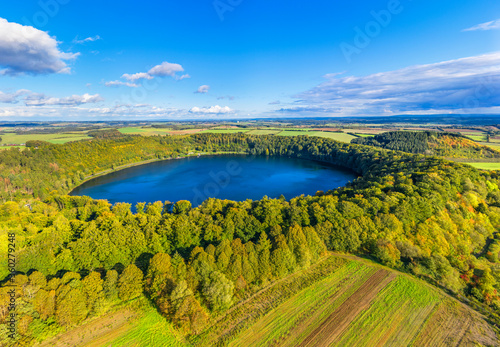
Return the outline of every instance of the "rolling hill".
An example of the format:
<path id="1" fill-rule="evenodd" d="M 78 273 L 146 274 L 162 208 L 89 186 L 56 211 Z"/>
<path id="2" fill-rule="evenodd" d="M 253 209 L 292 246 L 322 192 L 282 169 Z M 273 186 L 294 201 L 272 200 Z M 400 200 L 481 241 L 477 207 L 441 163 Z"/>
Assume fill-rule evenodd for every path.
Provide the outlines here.
<path id="1" fill-rule="evenodd" d="M 43 343 L 42 346 L 59 345 L 85 345 L 92 341 L 92 346 L 119 346 L 126 340 L 127 345 L 174 346 L 322 346 L 413 345 L 418 346 L 431 345 L 464 346 L 477 344 L 486 345 L 498 345 L 498 339 L 494 330 L 479 313 L 420 280 L 360 258 L 336 254 L 331 254 L 312 267 L 290 275 L 273 283 L 251 296 L 242 300 L 227 311 L 213 318 L 208 327 L 199 335 L 190 338 L 164 320 L 155 310 L 144 303 L 142 308 L 125 307 L 67 332 Z"/>

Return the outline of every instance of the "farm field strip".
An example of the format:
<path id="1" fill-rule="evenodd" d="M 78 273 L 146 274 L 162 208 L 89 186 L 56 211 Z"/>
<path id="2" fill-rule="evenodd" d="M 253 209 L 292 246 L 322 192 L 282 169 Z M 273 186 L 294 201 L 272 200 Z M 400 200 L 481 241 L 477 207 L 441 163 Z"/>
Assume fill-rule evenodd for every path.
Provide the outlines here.
<path id="1" fill-rule="evenodd" d="M 351 323 L 357 316 L 367 308 L 380 290 L 393 280 L 394 274 L 386 270 L 378 270 L 375 274 L 362 284 L 360 288 L 352 295 L 336 310 L 328 317 L 309 335 L 305 339 L 299 346 L 304 347 L 308 346 L 331 345 L 337 338 Z"/>
<path id="2" fill-rule="evenodd" d="M 324 279 L 317 283 L 300 292 L 260 319 L 249 329 L 245 331 L 235 339 L 238 345 L 263 345 L 288 345 L 287 341 L 297 328 L 304 328 L 303 324 L 304 320 L 309 320 L 310 316 L 320 319 L 327 316 L 339 306 L 373 274 L 376 270 L 351 262 Z M 283 320 L 281 317 L 287 317 Z"/>
<path id="3" fill-rule="evenodd" d="M 18 144 L 16 145 L 24 144 L 28 141 L 33 140 L 39 140 L 57 144 L 81 140 L 92 139 L 83 132 L 79 133 L 67 133 L 45 134 L 21 134 L 19 135 L 15 133 L 5 133 L 1 135 L 2 141 L 0 145 L 7 144 Z"/>
<path id="4" fill-rule="evenodd" d="M 295 136 L 304 135 L 320 137 L 327 138 L 342 142 L 349 143 L 353 139 L 357 137 L 344 133 L 329 132 L 321 131 L 311 131 L 289 130 L 283 130 L 276 135 L 283 136 Z"/>
<path id="5" fill-rule="evenodd" d="M 407 345 L 417 334 L 420 327 L 439 300 L 438 294 L 401 275 L 383 289 L 378 294 L 368 309 L 359 314 L 356 318 L 335 343 L 336 347 L 348 345 L 361 346 L 369 344 L 380 345 L 391 344 L 395 342 L 401 345 Z"/>
<path id="6" fill-rule="evenodd" d="M 489 162 L 484 163 L 478 162 L 469 162 L 465 164 L 467 164 L 479 169 L 490 170 L 500 170 L 500 161 L 499 163 Z"/>
<path id="7" fill-rule="evenodd" d="M 192 342 L 196 345 L 209 345 L 226 344 L 234 340 L 234 337 L 242 333 L 249 328 L 262 317 L 275 308 L 302 290 L 323 279 L 327 276 L 342 269 L 348 263 L 354 263 L 348 266 L 356 266 L 356 262 L 351 261 L 336 257 L 327 257 L 311 267 L 298 273 L 296 273 L 274 283 L 258 292 L 249 298 L 239 303 L 228 311 L 209 328 Z"/>

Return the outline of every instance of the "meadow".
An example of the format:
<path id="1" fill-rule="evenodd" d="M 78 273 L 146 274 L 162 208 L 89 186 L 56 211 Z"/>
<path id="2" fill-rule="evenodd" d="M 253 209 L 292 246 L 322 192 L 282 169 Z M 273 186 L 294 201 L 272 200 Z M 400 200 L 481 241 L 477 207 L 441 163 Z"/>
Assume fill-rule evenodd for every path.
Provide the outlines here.
<path id="1" fill-rule="evenodd" d="M 12 144 L 19 145 L 24 144 L 28 141 L 33 140 L 40 140 L 49 142 L 55 144 L 59 144 L 66 143 L 72 141 L 76 141 L 90 139 L 92 138 L 88 136 L 83 132 L 60 133 L 52 134 L 18 134 L 11 132 L 5 132 L 0 136 L 2 139 L 1 145 Z M 6 145 L 1 147 L 7 147 Z"/>
<path id="2" fill-rule="evenodd" d="M 470 162 L 466 164 L 468 164 L 476 168 L 486 170 L 500 170 L 500 163 L 490 162 L 483 162 L 485 163 L 477 162 Z"/>

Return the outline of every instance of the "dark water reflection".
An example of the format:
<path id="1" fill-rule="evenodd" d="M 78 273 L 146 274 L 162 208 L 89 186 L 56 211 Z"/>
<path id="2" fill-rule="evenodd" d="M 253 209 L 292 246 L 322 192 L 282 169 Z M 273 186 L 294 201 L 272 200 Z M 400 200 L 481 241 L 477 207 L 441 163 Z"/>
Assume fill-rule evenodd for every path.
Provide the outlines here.
<path id="1" fill-rule="evenodd" d="M 240 155 L 219 155 L 211 156 L 193 157 L 175 160 L 167 160 L 134 167 L 119 171 L 91 180 L 76 188 L 70 195 L 86 195 L 96 199 L 107 199 L 110 203 L 127 202 L 134 206 L 138 202 L 190 200 L 196 207 L 208 197 L 241 201 L 248 199 L 258 200 L 266 195 L 271 198 L 277 198 L 282 194 L 288 199 L 304 194 L 313 195 L 319 190 L 328 190 L 340 187 L 356 178 L 356 174 L 349 170 L 317 162 L 294 158 L 276 157 L 255 157 Z"/>

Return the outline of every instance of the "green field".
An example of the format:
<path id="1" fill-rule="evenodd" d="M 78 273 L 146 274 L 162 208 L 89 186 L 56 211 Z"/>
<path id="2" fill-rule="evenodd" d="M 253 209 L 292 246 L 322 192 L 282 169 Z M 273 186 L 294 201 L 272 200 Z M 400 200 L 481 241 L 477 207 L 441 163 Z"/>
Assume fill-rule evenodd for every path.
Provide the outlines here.
<path id="1" fill-rule="evenodd" d="M 246 134 L 253 135 L 268 135 L 277 134 L 282 130 L 278 129 L 254 129 L 256 130 L 251 130 Z"/>
<path id="2" fill-rule="evenodd" d="M 144 129 L 141 127 L 127 127 L 123 128 L 120 128 L 117 130 L 123 134 L 135 134 L 148 132 L 148 130 Z"/>
<path id="3" fill-rule="evenodd" d="M 69 133 L 47 134 L 20 134 L 20 135 L 13 133 L 3 133 L 0 137 L 2 138 L 2 142 L 0 144 L 23 144 L 30 140 L 38 140 L 45 141 L 56 144 L 60 144 L 72 141 L 91 139 L 91 137 L 87 136 L 84 132 Z"/>
<path id="4" fill-rule="evenodd" d="M 348 143 L 356 137 L 345 133 L 330 132 L 322 131 L 307 131 L 287 130 L 283 130 L 277 135 L 282 136 L 295 136 L 304 135 L 322 137 L 331 139 L 342 142 Z"/>
<path id="5" fill-rule="evenodd" d="M 477 135 L 477 133 L 474 135 L 468 135 L 466 134 L 467 137 L 473 140 L 478 142 L 485 141 L 486 141 L 486 135 L 482 134 L 481 135 Z"/>
<path id="6" fill-rule="evenodd" d="M 474 167 L 479 169 L 490 170 L 500 170 L 500 163 L 494 163 L 488 162 L 484 163 L 476 162 L 470 162 L 466 164 L 468 164 Z"/>

